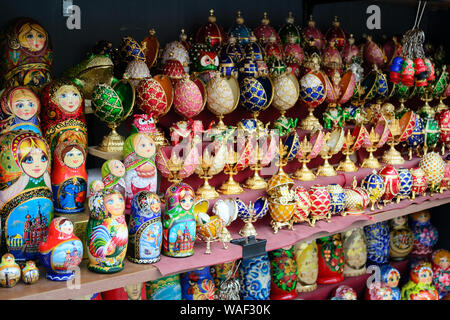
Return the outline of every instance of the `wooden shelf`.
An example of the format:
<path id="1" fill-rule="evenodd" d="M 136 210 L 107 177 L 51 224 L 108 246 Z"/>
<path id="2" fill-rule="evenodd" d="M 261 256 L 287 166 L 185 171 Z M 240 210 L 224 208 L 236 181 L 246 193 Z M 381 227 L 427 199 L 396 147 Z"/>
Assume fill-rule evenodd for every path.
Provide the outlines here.
<path id="1" fill-rule="evenodd" d="M 69 289 L 66 282 L 55 282 L 45 279 L 45 270 L 41 269 L 40 280 L 35 285 L 26 285 L 21 282 L 13 288 L 0 288 L 0 300 L 11 299 L 38 300 L 61 300 L 72 299 L 129 285 L 154 280 L 166 275 L 179 273 L 198 268 L 231 261 L 242 258 L 242 252 L 240 247 L 229 244 L 229 250 L 224 250 L 220 243 L 212 243 L 212 255 L 204 255 L 205 243 L 196 241 L 195 253 L 192 257 L 180 259 L 169 258 L 162 255 L 160 262 L 155 265 L 139 265 L 126 261 L 124 270 L 116 274 L 106 275 L 93 273 L 87 270 L 87 260 L 83 261 L 80 267 L 81 272 L 79 289 Z M 260 238 L 267 238 L 267 252 L 283 247 L 291 245 L 300 241 L 306 241 L 383 221 L 450 203 L 450 190 L 441 194 L 435 195 L 430 202 L 430 197 L 420 197 L 416 198 L 417 203 L 412 203 L 401 209 L 389 209 L 392 205 L 388 205 L 383 211 L 370 216 L 366 215 L 360 216 L 357 221 L 352 217 L 333 217 L 331 224 L 320 220 L 315 228 L 304 225 L 296 225 L 296 231 L 282 230 L 276 235 L 267 233 L 270 228 L 264 220 L 255 225 Z M 242 222 L 237 221 L 229 228 L 234 239 L 241 237 L 236 234 L 242 226 Z M 161 272 L 158 267 L 170 265 L 174 268 L 172 273 Z M 312 228 L 313 234 L 305 236 L 303 231 Z"/>

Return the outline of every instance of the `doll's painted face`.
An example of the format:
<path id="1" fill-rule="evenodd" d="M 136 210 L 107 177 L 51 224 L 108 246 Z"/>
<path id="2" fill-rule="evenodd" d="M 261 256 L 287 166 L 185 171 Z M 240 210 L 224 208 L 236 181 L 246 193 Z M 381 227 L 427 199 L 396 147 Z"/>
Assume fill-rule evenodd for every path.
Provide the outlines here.
<path id="1" fill-rule="evenodd" d="M 43 49 L 47 41 L 47 35 L 45 31 L 40 25 L 27 23 L 20 28 L 18 36 L 19 41 L 21 45 L 31 51 L 35 52 L 39 51 Z"/>
<path id="2" fill-rule="evenodd" d="M 61 108 L 67 112 L 72 113 L 76 111 L 80 107 L 81 103 L 81 95 L 79 91 L 75 86 L 69 85 L 62 85 L 56 92 L 55 97 L 55 101 Z"/>
<path id="3" fill-rule="evenodd" d="M 422 270 L 419 275 L 419 281 L 424 284 L 431 284 L 432 280 L 432 271 L 427 268 L 427 269 Z"/>
<path id="4" fill-rule="evenodd" d="M 144 158 L 150 158 L 155 154 L 156 148 L 153 140 L 148 136 L 144 134 L 138 134 L 136 137 L 135 143 L 134 145 L 136 154 Z"/>
<path id="5" fill-rule="evenodd" d="M 160 211 L 161 204 L 160 200 L 155 197 L 152 197 L 150 203 L 150 207 L 153 212 L 155 212 L 155 213 Z"/>
<path id="6" fill-rule="evenodd" d="M 12 254 L 8 254 L 4 256 L 5 260 L 6 263 L 9 264 L 13 263 L 14 262 L 14 258 Z"/>
<path id="7" fill-rule="evenodd" d="M 11 103 L 12 111 L 16 116 L 22 120 L 26 121 L 30 119 L 35 116 L 38 110 L 39 101 L 38 101 L 36 96 L 33 95 L 25 90 L 21 90 L 19 89 L 14 92 L 11 98 Z"/>
<path id="8" fill-rule="evenodd" d="M 47 169 L 49 164 L 49 160 L 47 156 L 40 149 L 34 148 L 31 152 L 22 159 L 22 168 L 25 173 L 29 176 L 36 179 L 41 177 L 45 173 Z"/>
<path id="9" fill-rule="evenodd" d="M 191 194 L 190 192 L 186 192 L 182 197 L 180 203 L 181 207 L 185 210 L 187 211 L 191 209 L 194 203 L 194 198 Z"/>
<path id="10" fill-rule="evenodd" d="M 74 147 L 66 153 L 63 160 L 65 165 L 70 168 L 74 169 L 78 168 L 83 164 L 84 160 L 84 156 L 83 152 L 78 149 Z"/>
<path id="11" fill-rule="evenodd" d="M 387 279 L 387 283 L 386 283 L 389 287 L 393 287 L 394 288 L 398 286 L 399 281 L 399 277 L 397 273 L 395 272 L 391 272 L 388 277 Z"/>
<path id="12" fill-rule="evenodd" d="M 421 223 L 424 223 L 428 221 L 430 217 L 428 212 L 424 211 L 426 212 L 421 212 L 415 216 L 416 220 Z"/>
<path id="13" fill-rule="evenodd" d="M 439 265 L 441 268 L 446 269 L 449 267 L 449 261 L 447 256 L 442 256 L 439 260 Z"/>
<path id="14" fill-rule="evenodd" d="M 113 193 L 115 194 L 107 195 L 104 199 L 104 204 L 108 212 L 113 216 L 119 216 L 123 214 L 125 209 L 125 203 L 123 198 L 121 194 L 117 193 Z"/>
<path id="15" fill-rule="evenodd" d="M 393 298 L 392 291 L 387 288 L 380 288 L 380 295 L 382 298 L 382 300 L 392 300 Z"/>
<path id="16" fill-rule="evenodd" d="M 73 232 L 73 223 L 68 220 L 66 220 L 60 227 L 61 232 L 62 232 L 67 235 L 71 235 Z"/>
<path id="17" fill-rule="evenodd" d="M 394 218 L 394 221 L 395 225 L 400 226 L 405 224 L 406 222 L 406 218 L 405 216 L 402 216 Z"/>
<path id="18" fill-rule="evenodd" d="M 112 175 L 116 177 L 123 177 L 125 173 L 126 170 L 124 165 L 121 161 L 115 160 L 114 160 L 109 163 L 109 168 Z"/>

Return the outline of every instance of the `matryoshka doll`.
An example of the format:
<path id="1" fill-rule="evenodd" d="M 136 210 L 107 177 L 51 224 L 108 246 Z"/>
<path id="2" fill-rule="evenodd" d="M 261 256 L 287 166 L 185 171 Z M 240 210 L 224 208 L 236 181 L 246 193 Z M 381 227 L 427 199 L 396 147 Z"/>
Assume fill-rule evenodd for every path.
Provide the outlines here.
<path id="1" fill-rule="evenodd" d="M 12 288 L 17 284 L 20 279 L 21 271 L 20 267 L 15 261 L 14 255 L 7 253 L 2 256 L 0 266 L 0 286 L 7 288 Z"/>
<path id="2" fill-rule="evenodd" d="M 398 287 L 399 282 L 400 278 L 400 272 L 395 268 L 388 264 L 381 266 L 381 279 L 382 283 L 383 283 L 390 287 L 392 291 L 392 300 L 400 300 L 401 298 L 401 293 L 399 288 Z"/>
<path id="3" fill-rule="evenodd" d="M 134 195 L 141 191 L 157 192 L 157 170 L 155 164 L 156 144 L 149 134 L 143 133 L 138 133 L 130 136 L 125 141 L 123 149 L 124 163 L 126 170 L 126 176 L 125 180 L 126 184 L 126 207 L 127 209 L 131 208 L 131 202 Z"/>
<path id="4" fill-rule="evenodd" d="M 39 98 L 36 95 L 32 90 L 26 87 L 10 87 L 3 92 L 1 96 L 0 123 L 0 133 L 16 130 L 27 130 L 32 131 L 42 136 L 39 120 L 39 115 L 41 106 Z"/>
<path id="5" fill-rule="evenodd" d="M 51 81 L 51 71 L 53 60 L 53 56 L 51 42 L 47 31 L 36 21 L 30 18 L 17 18 L 9 23 L 1 36 L 0 45 L 1 58 L 0 67 L 1 78 L 0 87 L 28 86 L 37 92 L 47 83 Z"/>
<path id="6" fill-rule="evenodd" d="M 98 273 L 115 273 L 120 271 L 124 268 L 123 261 L 126 255 L 128 240 L 128 230 L 124 215 L 125 205 L 124 199 L 120 193 L 111 189 L 102 190 L 94 194 L 89 200 L 90 217 L 86 229 L 86 235 L 89 261 L 88 268 L 90 271 Z"/>
<path id="7" fill-rule="evenodd" d="M 146 283 L 147 300 L 182 300 L 181 287 L 180 280 L 180 276 L 181 275 L 178 274 L 160 278 L 154 281 L 150 281 Z"/>
<path id="8" fill-rule="evenodd" d="M 401 291 L 401 300 L 439 300 L 439 295 L 436 289 L 433 284 L 433 272 L 430 264 L 426 262 L 423 262 L 418 264 L 411 270 L 410 275 L 410 279 L 408 283 L 404 285 Z"/>
<path id="9" fill-rule="evenodd" d="M 81 92 L 76 86 L 67 80 L 55 80 L 50 83 L 44 88 L 41 96 L 42 110 L 40 115 L 41 119 L 41 125 L 42 131 L 48 143 L 53 154 L 56 147 L 60 142 L 69 141 L 76 141 L 82 145 L 87 149 L 87 128 L 84 111 L 84 100 Z"/>
<path id="10" fill-rule="evenodd" d="M 21 262 L 38 259 L 38 246 L 46 238 L 48 226 L 53 216 L 53 206 L 49 166 L 51 156 L 48 145 L 42 137 L 30 131 L 12 131 L 0 136 L 0 208 L 2 232 L 2 241 L 7 251 L 15 256 L 16 261 Z"/>
<path id="11" fill-rule="evenodd" d="M 214 281 L 210 272 L 210 267 L 206 267 L 180 274 L 180 280 L 182 291 L 182 296 L 183 300 L 214 300 L 214 296 L 215 288 Z"/>
<path id="12" fill-rule="evenodd" d="M 319 266 L 318 271 L 318 275 L 317 284 L 333 284 L 338 283 L 344 280 L 344 275 L 343 275 L 345 259 L 344 258 L 344 251 L 343 244 L 341 238 L 341 234 L 335 234 L 335 235 L 318 239 L 317 242 L 319 255 L 318 264 Z"/>
<path id="13" fill-rule="evenodd" d="M 433 282 L 435 286 L 438 291 L 441 298 L 450 293 L 450 252 L 443 249 L 433 251 L 432 258 Z"/>
<path id="14" fill-rule="evenodd" d="M 99 180 L 94 180 L 90 182 L 88 189 L 88 199 L 94 195 L 96 193 L 104 189 L 105 187 L 103 182 Z"/>
<path id="15" fill-rule="evenodd" d="M 102 292 L 102 300 L 117 300 L 121 301 L 134 300 L 147 300 L 146 288 L 144 283 L 138 283 L 136 284 L 128 285 L 124 287 Z"/>
<path id="16" fill-rule="evenodd" d="M 317 287 L 316 283 L 318 275 L 318 250 L 317 245 L 315 240 L 311 241 L 298 243 L 294 245 L 294 253 L 297 265 L 297 272 L 298 276 L 296 288 L 297 292 L 309 292 L 314 291 Z"/>
<path id="17" fill-rule="evenodd" d="M 267 253 L 253 258 L 243 260 L 240 267 L 241 295 L 243 300 L 269 300 L 271 283 L 270 268 L 270 261 Z"/>
<path id="18" fill-rule="evenodd" d="M 346 285 L 341 285 L 336 288 L 333 291 L 331 300 L 357 300 L 357 294 L 355 290 L 351 287 Z"/>
<path id="19" fill-rule="evenodd" d="M 414 237 L 412 231 L 408 225 L 408 216 L 401 216 L 395 218 L 390 221 L 390 258 L 393 260 L 403 260 L 407 259 L 411 252 L 413 248 Z"/>
<path id="20" fill-rule="evenodd" d="M 366 235 L 367 251 L 367 259 L 369 265 L 381 265 L 387 263 L 389 259 L 390 241 L 389 227 L 387 221 L 383 222 L 380 222 L 364 227 L 365 237 Z"/>
<path id="21" fill-rule="evenodd" d="M 135 195 L 132 201 L 131 217 L 129 223 L 129 241 L 127 258 L 134 263 L 145 264 L 154 263 L 160 260 L 160 256 L 162 240 L 161 206 L 160 198 L 154 193 L 146 191 L 141 191 Z"/>
<path id="22" fill-rule="evenodd" d="M 22 281 L 26 284 L 33 284 L 37 282 L 39 278 L 39 270 L 36 265 L 34 261 L 30 260 L 28 260 L 22 269 L 21 273 L 21 277 Z"/>
<path id="23" fill-rule="evenodd" d="M 431 224 L 430 217 L 430 212 L 426 210 L 424 211 L 416 212 L 411 215 L 412 223 L 412 229 L 414 236 L 414 240 L 412 253 L 413 255 L 422 256 L 430 255 L 432 253 L 432 249 L 437 242 L 438 238 L 438 232 L 436 228 Z"/>
<path id="24" fill-rule="evenodd" d="M 86 199 L 87 189 L 87 172 L 85 167 L 86 159 L 86 153 L 84 147 L 76 142 L 67 141 L 57 145 L 53 158 L 52 183 L 54 206 L 56 213 L 69 214 L 78 213 L 84 211 L 84 204 Z"/>
<path id="25" fill-rule="evenodd" d="M 393 295 L 392 288 L 382 282 L 376 282 L 378 283 L 373 283 L 371 284 L 367 287 L 365 300 L 394 300 Z"/>
<path id="26" fill-rule="evenodd" d="M 102 181 L 104 185 L 104 188 L 108 189 L 112 189 L 117 191 L 121 193 L 125 200 L 126 194 L 126 190 L 125 175 L 126 171 L 125 166 L 120 160 L 108 160 L 103 164 L 101 169 Z"/>
<path id="27" fill-rule="evenodd" d="M 293 250 L 293 246 L 276 250 L 269 252 L 269 256 L 271 264 L 271 281 L 270 300 L 288 300 L 295 299 L 297 296 L 296 287 L 298 275 L 296 262 Z"/>
<path id="28" fill-rule="evenodd" d="M 170 257 L 188 257 L 194 255 L 194 244 L 196 236 L 196 222 L 194 210 L 195 196 L 195 192 L 192 187 L 184 183 L 173 184 L 173 185 L 167 189 L 165 196 L 165 211 L 163 215 L 163 254 Z"/>
<path id="29" fill-rule="evenodd" d="M 363 228 L 358 228 L 350 231 L 348 231 L 342 234 L 343 240 L 345 262 L 344 271 L 344 276 L 351 277 L 358 276 L 366 273 L 366 269 L 365 265 L 367 260 L 367 250 L 365 236 Z"/>
<path id="30" fill-rule="evenodd" d="M 72 222 L 66 218 L 59 217 L 54 219 L 53 219 L 49 227 L 48 236 L 46 242 L 42 242 L 39 247 L 40 256 L 40 260 L 42 264 L 47 270 L 46 278 L 53 281 L 66 281 L 73 278 L 75 274 L 74 270 L 81 263 L 83 255 L 83 245 L 81 241 L 74 233 L 74 227 Z"/>

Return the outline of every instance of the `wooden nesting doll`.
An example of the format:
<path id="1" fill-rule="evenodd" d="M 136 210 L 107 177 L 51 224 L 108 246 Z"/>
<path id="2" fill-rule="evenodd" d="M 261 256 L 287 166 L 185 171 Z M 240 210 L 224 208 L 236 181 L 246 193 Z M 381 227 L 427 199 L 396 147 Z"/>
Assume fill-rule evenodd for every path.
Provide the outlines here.
<path id="1" fill-rule="evenodd" d="M 439 300 L 439 295 L 436 289 L 433 284 L 433 272 L 430 264 L 426 262 L 422 262 L 417 264 L 410 272 L 410 278 L 409 282 L 405 284 L 402 288 L 401 293 L 401 300 Z"/>
<path id="2" fill-rule="evenodd" d="M 298 275 L 296 262 L 292 246 L 290 247 L 276 250 L 269 252 L 269 256 L 271 264 L 271 281 L 270 300 L 291 300 L 297 297 L 296 287 Z"/>
<path id="3" fill-rule="evenodd" d="M 34 20 L 30 18 L 17 18 L 10 22 L 0 37 L 0 72 L 1 74 L 0 87 L 28 86 L 37 92 L 46 84 L 51 81 L 51 71 L 53 60 L 52 48 L 50 38 L 44 27 Z"/>
<path id="4" fill-rule="evenodd" d="M 123 195 L 124 199 L 126 198 L 126 189 L 125 176 L 126 170 L 124 165 L 121 161 L 117 160 L 108 160 L 103 164 L 101 169 L 102 181 L 104 185 L 104 188 L 108 189 L 112 189 L 118 191 Z"/>
<path id="5" fill-rule="evenodd" d="M 400 279 L 400 272 L 389 264 L 386 264 L 381 267 L 381 279 L 382 283 L 383 283 L 390 287 L 392 291 L 392 300 L 400 300 L 401 298 L 401 294 L 400 290 L 398 286 Z"/>
<path id="6" fill-rule="evenodd" d="M 418 256 L 431 255 L 434 245 L 438 242 L 438 231 L 435 226 L 431 225 L 431 217 L 429 211 L 425 210 L 425 211 L 416 212 L 411 215 L 411 223 L 414 239 L 412 254 Z"/>
<path id="7" fill-rule="evenodd" d="M 161 202 L 159 196 L 148 191 L 141 191 L 135 195 L 132 202 L 131 215 L 129 223 L 129 241 L 127 258 L 132 262 L 140 264 L 147 264 L 154 263 L 160 260 L 163 230 L 161 220 Z"/>
<path id="8" fill-rule="evenodd" d="M 147 300 L 182 300 L 181 286 L 180 281 L 180 274 L 160 278 L 154 281 L 150 281 L 146 283 L 147 295 Z"/>
<path id="9" fill-rule="evenodd" d="M 106 291 L 101 294 L 103 300 L 122 300 L 120 301 L 127 300 L 147 300 L 146 289 L 144 283 L 137 283 L 139 284 L 128 285 L 124 287 Z"/>
<path id="10" fill-rule="evenodd" d="M 433 282 L 435 286 L 438 291 L 441 298 L 447 295 L 450 291 L 450 252 L 444 249 L 440 249 L 433 252 L 432 257 Z"/>
<path id="11" fill-rule="evenodd" d="M 125 141 L 123 149 L 124 163 L 126 170 L 126 207 L 127 209 L 131 208 L 131 202 L 134 195 L 141 191 L 148 191 L 157 193 L 157 169 L 155 164 L 156 144 L 148 133 L 138 133 L 130 136 Z"/>
<path id="12" fill-rule="evenodd" d="M 75 141 L 82 145 L 87 149 L 87 128 L 84 111 L 85 113 L 84 99 L 79 89 L 68 80 L 55 80 L 48 84 L 43 90 L 41 97 L 42 107 L 41 116 L 41 125 L 42 131 L 50 147 L 52 154 L 59 143 L 66 141 Z"/>
<path id="13" fill-rule="evenodd" d="M 16 263 L 13 255 L 8 253 L 3 255 L 1 259 L 0 268 L 0 286 L 7 288 L 12 288 L 17 284 L 20 279 L 21 275 L 21 271 L 20 266 Z"/>
<path id="14" fill-rule="evenodd" d="M 40 127 L 39 116 L 41 105 L 38 96 L 30 89 L 26 87 L 10 87 L 3 92 L 0 99 L 0 103 L 1 107 L 0 112 L 0 133 L 16 130 L 27 130 L 32 131 L 42 136 L 42 132 Z"/>
<path id="15" fill-rule="evenodd" d="M 66 281 L 73 278 L 75 274 L 74 270 L 81 263 L 83 255 L 83 245 L 81 241 L 74 233 L 74 227 L 72 222 L 66 218 L 59 217 L 54 219 L 53 219 L 49 227 L 48 236 L 46 242 L 42 242 L 39 247 L 40 255 L 40 260 L 42 264 L 47 270 L 46 278 L 53 281 Z"/>
<path id="16" fill-rule="evenodd" d="M 98 180 L 94 180 L 90 182 L 88 189 L 88 196 L 87 194 L 88 199 L 94 195 L 96 193 L 104 189 L 105 189 L 104 183 L 102 181 Z"/>
<path id="17" fill-rule="evenodd" d="M 57 145 L 53 159 L 53 168 L 51 177 L 55 212 L 65 214 L 71 214 L 85 211 L 85 203 L 87 191 L 87 173 L 85 165 L 86 161 L 86 153 L 84 147 L 78 143 L 73 141 L 66 141 Z"/>
<path id="18" fill-rule="evenodd" d="M 270 271 L 270 261 L 267 253 L 253 258 L 242 260 L 240 267 L 241 292 L 242 300 L 269 300 L 271 280 Z"/>
<path id="19" fill-rule="evenodd" d="M 389 258 L 390 246 L 390 241 L 389 226 L 387 221 L 383 222 L 380 222 L 364 227 L 365 237 L 366 235 L 367 251 L 367 259 L 368 265 L 382 265 L 388 262 Z"/>
<path id="20" fill-rule="evenodd" d="M 98 273 L 115 273 L 124 269 L 123 261 L 126 255 L 128 240 L 128 230 L 124 215 L 125 205 L 124 199 L 119 192 L 110 189 L 108 190 L 102 190 L 94 194 L 89 200 L 90 217 L 86 229 L 86 235 L 89 261 L 88 270 Z"/>
<path id="21" fill-rule="evenodd" d="M 214 296 L 215 288 L 214 281 L 210 272 L 210 267 L 206 267 L 180 274 L 180 280 L 182 292 L 182 296 L 183 300 L 214 300 Z"/>
<path id="22" fill-rule="evenodd" d="M 0 209 L 2 232 L 2 242 L 5 250 L 13 254 L 17 262 L 24 262 L 28 260 L 35 260 L 39 258 L 38 246 L 46 238 L 48 226 L 53 216 L 53 206 L 49 166 L 51 156 L 48 145 L 42 137 L 33 132 L 27 131 L 12 131 L 0 136 Z"/>
<path id="23" fill-rule="evenodd" d="M 318 268 L 318 250 L 317 245 L 315 240 L 308 242 L 303 242 L 295 244 L 294 248 L 294 252 L 296 259 L 298 275 L 297 287 L 296 288 L 297 292 L 310 292 L 316 290 L 317 286 Z"/>
<path id="24" fill-rule="evenodd" d="M 335 235 L 318 239 L 317 242 L 319 255 L 319 267 L 317 283 L 320 284 L 333 284 L 341 282 L 344 278 L 343 274 L 344 266 L 344 251 L 343 244 L 341 238 L 341 234 L 335 234 Z"/>
<path id="25" fill-rule="evenodd" d="M 367 260 L 367 250 L 365 236 L 363 228 L 358 228 L 353 230 L 342 233 L 344 250 L 345 261 L 344 272 L 344 276 L 349 277 L 359 276 L 366 273 L 366 269 L 365 265 Z"/>
<path id="26" fill-rule="evenodd" d="M 390 221 L 390 252 L 389 254 L 391 259 L 397 261 L 406 260 L 409 256 L 413 248 L 414 236 L 412 231 L 408 225 L 408 216 L 401 216 L 395 218 Z"/>
<path id="27" fill-rule="evenodd" d="M 192 187 L 184 183 L 174 184 L 167 189 L 165 196 L 165 211 L 163 215 L 163 254 L 172 257 L 187 257 L 194 255 L 194 244 L 196 236 L 196 223 L 194 210 L 195 192 Z"/>
<path id="28" fill-rule="evenodd" d="M 21 277 L 22 281 L 26 284 L 32 284 L 36 283 L 39 279 L 39 270 L 36 265 L 34 261 L 30 260 L 28 260 L 22 269 L 21 273 Z"/>

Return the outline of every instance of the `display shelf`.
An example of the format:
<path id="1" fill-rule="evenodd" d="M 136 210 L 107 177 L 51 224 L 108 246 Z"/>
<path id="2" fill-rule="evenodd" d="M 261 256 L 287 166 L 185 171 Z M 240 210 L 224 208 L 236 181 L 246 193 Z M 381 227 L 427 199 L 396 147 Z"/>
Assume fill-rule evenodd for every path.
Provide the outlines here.
<path id="1" fill-rule="evenodd" d="M 79 297 L 122 287 L 126 285 L 155 280 L 163 276 L 184 272 L 195 269 L 236 260 L 242 258 L 242 249 L 238 246 L 229 244 L 229 249 L 225 250 L 219 242 L 211 244 L 212 254 L 208 255 L 204 254 L 205 250 L 205 242 L 196 242 L 194 257 L 178 259 L 162 256 L 160 261 L 154 265 L 138 265 L 125 261 L 124 270 L 116 274 L 106 275 L 94 273 L 87 270 L 87 260 L 83 261 L 80 267 L 80 278 L 79 289 L 69 289 L 66 282 L 60 283 L 46 280 L 44 268 L 40 270 L 40 280 L 35 285 L 26 285 L 21 282 L 13 288 L 0 288 L 0 299 L 18 299 L 31 300 L 35 299 L 56 300 L 74 299 Z M 383 221 L 450 203 L 450 190 L 432 197 L 417 197 L 414 203 L 408 200 L 404 200 L 398 204 L 392 204 L 387 206 L 381 211 L 372 215 L 333 217 L 331 223 L 320 221 L 312 228 L 304 224 L 295 226 L 295 231 L 281 230 L 275 236 L 268 222 L 269 216 L 255 224 L 259 239 L 267 239 L 266 251 L 270 251 L 292 245 L 298 242 L 312 240 L 322 237 Z M 236 221 L 229 229 L 234 239 L 240 238 L 237 232 L 244 224 L 240 221 Z"/>
<path id="2" fill-rule="evenodd" d="M 331 296 L 333 290 L 339 286 L 344 285 L 349 286 L 355 290 L 358 295 L 358 300 L 365 300 L 366 282 L 370 275 L 369 273 L 363 275 L 355 277 L 345 277 L 343 281 L 339 283 L 335 284 L 322 285 L 318 285 L 316 290 L 309 292 L 299 293 L 296 300 L 329 300 Z M 401 278 L 405 278 L 409 263 L 409 260 L 390 262 L 390 264 L 400 272 Z"/>

